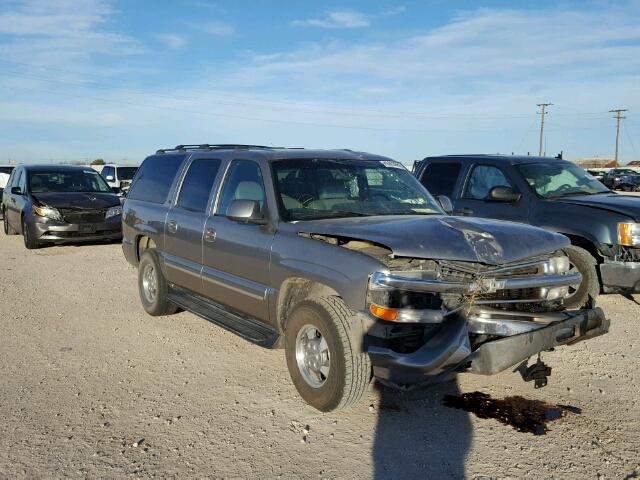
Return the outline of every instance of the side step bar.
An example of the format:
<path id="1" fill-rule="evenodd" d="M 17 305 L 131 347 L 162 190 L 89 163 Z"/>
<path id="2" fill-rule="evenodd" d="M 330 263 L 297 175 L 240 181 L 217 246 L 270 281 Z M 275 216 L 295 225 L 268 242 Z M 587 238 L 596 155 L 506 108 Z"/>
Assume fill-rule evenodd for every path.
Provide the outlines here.
<path id="1" fill-rule="evenodd" d="M 280 336 L 276 330 L 262 322 L 256 319 L 239 315 L 212 301 L 201 296 L 175 286 L 169 288 L 168 299 L 173 303 L 186 310 L 231 332 L 236 334 L 245 339 L 260 346 L 267 348 L 274 348 L 278 342 Z"/>

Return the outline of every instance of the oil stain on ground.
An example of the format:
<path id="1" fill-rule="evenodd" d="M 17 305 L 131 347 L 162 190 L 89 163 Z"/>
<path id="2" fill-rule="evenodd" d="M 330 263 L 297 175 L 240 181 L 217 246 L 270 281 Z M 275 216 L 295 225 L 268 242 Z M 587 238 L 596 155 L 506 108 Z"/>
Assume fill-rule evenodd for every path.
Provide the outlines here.
<path id="1" fill-rule="evenodd" d="M 480 418 L 493 418 L 521 432 L 542 435 L 548 431 L 547 422 L 562 418 L 568 413 L 581 414 L 581 409 L 575 406 L 550 404 L 537 400 L 530 400 L 520 396 L 510 396 L 503 399 L 493 399 L 490 395 L 476 391 L 462 394 L 461 396 L 445 395 L 443 401 L 445 406 L 464 410 L 473 413 Z"/>

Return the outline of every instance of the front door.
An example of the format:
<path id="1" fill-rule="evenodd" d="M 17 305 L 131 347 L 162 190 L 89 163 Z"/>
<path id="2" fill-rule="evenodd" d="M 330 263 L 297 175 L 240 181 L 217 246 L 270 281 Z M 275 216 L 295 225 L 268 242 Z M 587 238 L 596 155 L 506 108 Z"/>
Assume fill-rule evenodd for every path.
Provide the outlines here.
<path id="1" fill-rule="evenodd" d="M 269 226 L 232 220 L 226 216 L 229 207 L 234 200 L 251 200 L 259 202 L 263 215 L 267 210 L 264 182 L 260 166 L 253 161 L 235 160 L 229 166 L 219 198 L 215 214 L 206 219 L 203 248 L 203 286 L 206 296 L 221 304 L 246 315 L 268 322 L 269 262 L 274 233 Z"/>
<path id="2" fill-rule="evenodd" d="M 516 192 L 520 192 L 515 183 L 504 170 L 496 166 L 490 165 L 477 164 L 472 166 L 461 191 L 458 197 L 454 199 L 454 214 L 497 219 L 519 222 L 528 222 L 528 203 L 523 195 L 518 201 L 510 202 L 501 202 L 492 200 L 488 198 L 490 190 L 495 187 L 508 187 Z"/>
<path id="3" fill-rule="evenodd" d="M 190 164 L 182 182 L 175 204 L 168 212 L 165 224 L 165 240 L 164 257 L 167 281 L 197 293 L 203 294 L 203 288 L 201 276 L 202 264 L 202 252 L 203 234 L 212 191 L 220 168 L 221 161 L 217 159 L 197 158 Z"/>

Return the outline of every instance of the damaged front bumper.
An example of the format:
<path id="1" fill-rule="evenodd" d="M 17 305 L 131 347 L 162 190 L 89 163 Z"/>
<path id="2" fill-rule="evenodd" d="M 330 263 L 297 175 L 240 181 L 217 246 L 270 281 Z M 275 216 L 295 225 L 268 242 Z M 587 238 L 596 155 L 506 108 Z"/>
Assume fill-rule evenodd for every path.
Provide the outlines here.
<path id="1" fill-rule="evenodd" d="M 640 293 L 640 262 L 616 261 L 606 260 L 600 265 L 600 269 L 604 293 Z"/>
<path id="2" fill-rule="evenodd" d="M 450 373 L 466 371 L 484 375 L 492 375 L 507 369 L 541 352 L 563 345 L 569 345 L 607 333 L 609 328 L 609 321 L 599 307 L 585 310 L 569 311 L 540 315 L 534 319 L 508 318 L 508 312 L 501 311 L 499 316 L 490 310 L 477 310 L 468 316 L 457 314 L 448 319 L 433 336 L 414 352 L 402 353 L 381 346 L 369 346 L 368 350 L 376 377 L 386 382 L 400 386 L 407 386 L 433 381 Z M 512 334 L 487 341 L 475 348 L 471 345 L 470 334 L 482 334 L 488 329 Z M 522 333 L 513 333 L 516 327 L 522 329 Z"/>

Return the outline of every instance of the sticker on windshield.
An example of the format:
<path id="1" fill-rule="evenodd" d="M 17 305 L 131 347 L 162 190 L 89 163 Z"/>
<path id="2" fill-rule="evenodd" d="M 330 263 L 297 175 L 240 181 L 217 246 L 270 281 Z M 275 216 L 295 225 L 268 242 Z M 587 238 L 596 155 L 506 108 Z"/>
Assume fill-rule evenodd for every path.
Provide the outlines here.
<path id="1" fill-rule="evenodd" d="M 406 169 L 402 163 L 395 161 L 381 161 L 380 163 L 385 166 L 389 168 L 393 168 Z"/>

